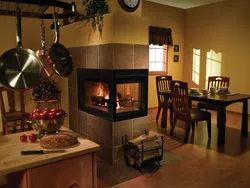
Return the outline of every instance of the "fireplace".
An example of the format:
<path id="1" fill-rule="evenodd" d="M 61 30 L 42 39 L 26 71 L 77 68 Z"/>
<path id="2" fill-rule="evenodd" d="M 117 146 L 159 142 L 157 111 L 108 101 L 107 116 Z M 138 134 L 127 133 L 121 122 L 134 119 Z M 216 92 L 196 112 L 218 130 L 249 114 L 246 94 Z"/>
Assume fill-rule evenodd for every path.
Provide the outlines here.
<path id="1" fill-rule="evenodd" d="M 93 69 L 77 68 L 78 88 L 78 109 L 102 118 L 111 121 L 117 121 L 139 117 L 145 116 L 147 115 L 148 85 L 148 69 L 131 69 L 117 70 L 97 69 Z"/>

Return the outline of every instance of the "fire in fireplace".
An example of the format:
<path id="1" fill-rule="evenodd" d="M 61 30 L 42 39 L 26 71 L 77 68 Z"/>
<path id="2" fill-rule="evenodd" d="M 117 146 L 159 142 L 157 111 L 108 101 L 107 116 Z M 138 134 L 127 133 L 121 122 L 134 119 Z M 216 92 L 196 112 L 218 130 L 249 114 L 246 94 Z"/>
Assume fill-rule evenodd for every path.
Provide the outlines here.
<path id="1" fill-rule="evenodd" d="M 139 117 L 147 115 L 147 96 L 148 74 L 148 69 L 132 70 L 128 69 L 124 70 L 115 70 L 93 69 L 78 69 L 78 89 L 79 109 L 103 118 L 113 121 L 117 121 L 132 118 Z"/>

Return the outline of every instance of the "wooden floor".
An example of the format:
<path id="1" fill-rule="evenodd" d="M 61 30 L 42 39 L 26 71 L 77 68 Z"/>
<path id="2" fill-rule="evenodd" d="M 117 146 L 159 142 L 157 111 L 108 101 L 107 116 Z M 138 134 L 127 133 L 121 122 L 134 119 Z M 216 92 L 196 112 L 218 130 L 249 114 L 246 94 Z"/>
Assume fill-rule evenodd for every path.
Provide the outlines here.
<path id="1" fill-rule="evenodd" d="M 138 188 L 154 188 L 158 187 L 171 188 L 215 188 L 219 187 L 232 188 L 246 188 L 250 187 L 250 138 L 242 137 L 240 133 L 241 121 L 241 114 L 227 113 L 227 119 L 226 140 L 225 147 L 217 146 L 217 136 L 216 113 L 212 112 L 212 137 L 211 141 L 208 141 L 207 136 L 206 124 L 202 122 L 198 124 L 194 133 L 190 135 L 189 141 L 186 145 L 182 141 L 184 137 L 183 122 L 178 122 L 178 127 L 175 129 L 174 136 L 170 137 L 169 134 L 169 124 L 166 130 L 159 127 L 160 121 L 155 121 L 156 114 L 156 110 L 149 110 L 149 117 L 152 122 L 150 129 L 165 134 L 172 144 L 169 148 L 172 152 L 184 156 L 183 160 L 179 162 L 161 167 L 158 171 L 152 174 L 145 174 L 136 178 L 115 186 L 115 188 L 137 187 Z M 98 180 L 98 188 L 107 187 L 102 181 Z"/>

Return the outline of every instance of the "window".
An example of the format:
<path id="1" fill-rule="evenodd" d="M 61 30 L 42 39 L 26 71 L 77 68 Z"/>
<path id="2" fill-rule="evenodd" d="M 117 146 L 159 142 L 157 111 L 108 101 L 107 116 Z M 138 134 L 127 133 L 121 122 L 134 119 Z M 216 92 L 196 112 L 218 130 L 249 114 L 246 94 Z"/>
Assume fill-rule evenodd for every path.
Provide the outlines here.
<path id="1" fill-rule="evenodd" d="M 162 46 L 154 45 L 149 45 L 149 70 L 152 74 L 152 72 L 158 73 L 156 72 L 166 72 L 167 70 L 167 47 L 166 45 Z"/>
<path id="2" fill-rule="evenodd" d="M 192 81 L 196 83 L 198 86 L 199 84 L 200 68 L 200 50 L 196 49 L 193 49 L 193 60 L 192 75 Z"/>
<path id="3" fill-rule="evenodd" d="M 221 64 L 222 54 L 220 53 L 216 53 L 215 51 L 211 50 L 208 52 L 207 52 L 206 69 L 206 81 L 205 85 L 207 88 L 208 82 L 208 77 L 211 76 L 221 76 Z"/>

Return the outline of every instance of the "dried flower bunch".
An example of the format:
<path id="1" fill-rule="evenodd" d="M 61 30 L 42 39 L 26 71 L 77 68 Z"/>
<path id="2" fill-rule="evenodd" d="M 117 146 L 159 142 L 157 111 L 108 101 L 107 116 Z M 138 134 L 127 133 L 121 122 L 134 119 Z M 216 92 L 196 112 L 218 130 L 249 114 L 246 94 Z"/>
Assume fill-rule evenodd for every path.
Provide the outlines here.
<path id="1" fill-rule="evenodd" d="M 43 78 L 34 86 L 33 90 L 32 95 L 34 98 L 33 100 L 42 100 L 46 101 L 51 100 L 55 100 L 59 99 L 60 94 L 61 92 L 57 86 L 56 82 L 54 80 L 47 78 Z"/>

